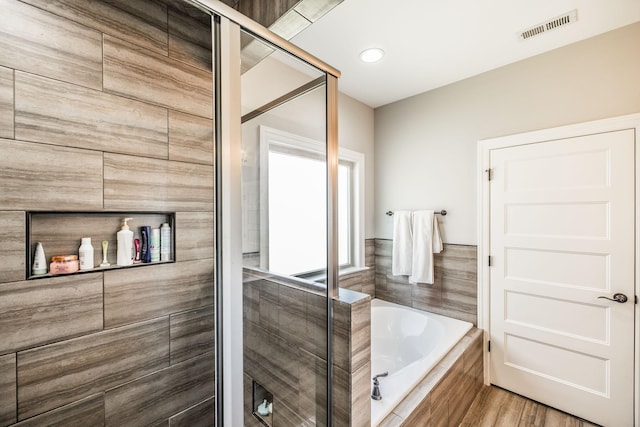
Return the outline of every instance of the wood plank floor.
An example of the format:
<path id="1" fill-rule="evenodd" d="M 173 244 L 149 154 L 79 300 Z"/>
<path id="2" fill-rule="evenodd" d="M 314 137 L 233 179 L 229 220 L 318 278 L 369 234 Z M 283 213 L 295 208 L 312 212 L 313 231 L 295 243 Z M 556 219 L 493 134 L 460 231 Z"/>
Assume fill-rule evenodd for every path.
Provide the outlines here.
<path id="1" fill-rule="evenodd" d="M 516 394 L 494 386 L 486 386 L 479 392 L 460 425 L 462 427 L 573 427 L 598 427 L 596 425 L 526 398 Z"/>

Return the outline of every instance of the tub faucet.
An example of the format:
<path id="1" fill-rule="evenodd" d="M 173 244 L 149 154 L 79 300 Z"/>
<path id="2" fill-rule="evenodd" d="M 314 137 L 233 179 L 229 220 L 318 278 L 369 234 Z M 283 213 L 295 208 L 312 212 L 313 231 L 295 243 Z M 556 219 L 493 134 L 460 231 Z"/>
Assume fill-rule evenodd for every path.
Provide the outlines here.
<path id="1" fill-rule="evenodd" d="M 380 374 L 376 375 L 372 378 L 373 382 L 373 389 L 371 394 L 371 398 L 375 400 L 381 400 L 382 398 L 380 391 L 379 383 L 378 378 L 381 377 L 385 377 L 388 375 L 388 371 Z"/>

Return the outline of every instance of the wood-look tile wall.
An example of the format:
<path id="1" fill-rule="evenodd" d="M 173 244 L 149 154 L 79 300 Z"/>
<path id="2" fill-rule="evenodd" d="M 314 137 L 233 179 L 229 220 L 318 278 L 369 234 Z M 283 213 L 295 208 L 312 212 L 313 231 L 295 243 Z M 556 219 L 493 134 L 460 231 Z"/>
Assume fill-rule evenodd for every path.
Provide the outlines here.
<path id="1" fill-rule="evenodd" d="M 253 379 L 274 395 L 273 426 L 316 425 L 308 423 L 312 420 L 319 425 L 327 424 L 324 409 L 326 398 L 326 298 L 316 291 L 266 278 L 252 277 L 250 273 L 245 273 L 243 308 L 244 320 L 245 426 L 262 426 L 252 414 L 251 388 Z M 370 400 L 368 383 L 370 376 L 370 299 L 368 295 L 343 289 L 339 300 L 335 301 L 334 334 L 334 377 L 333 389 L 337 397 L 334 401 L 334 425 L 370 426 Z"/>
<path id="2" fill-rule="evenodd" d="M 213 274 L 214 268 L 213 109 L 210 17 L 186 4 L 166 0 L 110 1 L 61 0 L 56 2 L 3 0 L 0 21 L 0 241 L 0 426 L 135 425 L 214 425 L 214 377 Z M 73 212 L 137 212 L 136 218 L 154 225 L 169 212 L 175 212 L 175 263 L 143 266 L 27 280 L 31 260 L 27 254 L 27 211 L 60 211 L 64 216 L 40 216 L 48 222 L 32 224 L 49 258 L 86 235 L 93 237 L 96 265 L 101 261 L 99 240 L 110 240 L 109 260 L 114 264 L 116 227 L 109 216 L 84 216 Z"/>
<path id="3" fill-rule="evenodd" d="M 434 284 L 413 284 L 409 283 L 407 276 L 392 276 L 391 268 L 392 240 L 382 239 L 375 239 L 375 296 L 387 301 L 471 322 L 477 325 L 477 246 L 445 244 L 443 253 L 434 255 Z"/>

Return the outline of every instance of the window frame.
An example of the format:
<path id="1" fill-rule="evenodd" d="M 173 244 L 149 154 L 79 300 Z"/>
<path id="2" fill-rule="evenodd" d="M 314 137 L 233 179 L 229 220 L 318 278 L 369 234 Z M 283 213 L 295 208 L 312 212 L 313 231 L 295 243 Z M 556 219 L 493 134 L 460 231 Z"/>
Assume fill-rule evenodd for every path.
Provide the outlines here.
<path id="1" fill-rule="evenodd" d="M 268 210 L 269 197 L 268 193 L 269 183 L 269 151 L 272 146 L 277 147 L 275 151 L 308 152 L 312 157 L 314 153 L 326 156 L 326 143 L 263 125 L 259 125 L 260 165 L 260 207 L 259 211 L 260 221 L 260 268 L 268 270 L 269 262 L 269 215 Z M 365 233 L 364 215 L 365 197 L 364 179 L 365 163 L 364 154 L 347 148 L 339 147 L 339 163 L 344 164 L 345 162 L 351 164 L 351 190 L 352 196 L 349 214 L 351 218 L 350 233 L 350 265 L 340 266 L 341 270 L 347 268 L 361 268 L 365 266 L 365 251 L 364 247 Z M 300 273 L 305 276 L 316 272 Z"/>

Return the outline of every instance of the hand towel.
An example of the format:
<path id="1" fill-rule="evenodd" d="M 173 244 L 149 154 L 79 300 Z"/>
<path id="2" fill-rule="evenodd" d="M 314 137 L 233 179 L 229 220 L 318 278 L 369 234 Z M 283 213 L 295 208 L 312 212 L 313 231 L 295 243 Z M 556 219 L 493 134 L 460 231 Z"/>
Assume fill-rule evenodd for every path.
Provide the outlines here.
<path id="1" fill-rule="evenodd" d="M 392 275 L 396 276 L 401 275 L 410 275 L 412 267 L 412 252 L 413 248 L 412 229 L 412 213 L 409 211 L 396 211 L 393 216 L 394 220 L 392 252 Z"/>
<path id="2" fill-rule="evenodd" d="M 433 284 L 434 270 L 434 261 L 433 254 L 441 252 L 443 247 L 436 216 L 432 209 L 427 211 L 417 211 L 413 213 L 413 222 L 412 233 L 413 237 L 411 274 L 409 278 L 409 283 L 422 283 Z"/>

